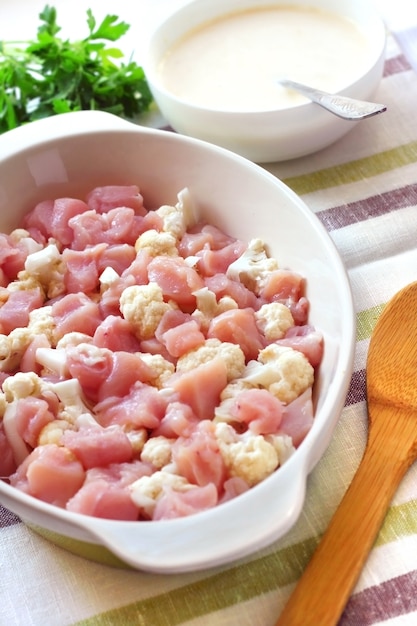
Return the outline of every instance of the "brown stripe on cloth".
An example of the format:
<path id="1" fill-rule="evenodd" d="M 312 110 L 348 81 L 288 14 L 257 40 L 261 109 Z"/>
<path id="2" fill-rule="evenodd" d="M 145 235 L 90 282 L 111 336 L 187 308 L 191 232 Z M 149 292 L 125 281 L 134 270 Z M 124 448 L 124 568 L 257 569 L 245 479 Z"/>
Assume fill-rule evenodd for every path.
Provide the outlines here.
<path id="1" fill-rule="evenodd" d="M 385 60 L 383 75 L 385 77 L 399 73 L 403 71 L 407 71 L 412 69 L 410 64 L 408 60 L 403 53 L 399 55 Z"/>
<path id="2" fill-rule="evenodd" d="M 20 518 L 0 504 L 0 529 L 3 528 L 14 525 L 20 522 Z"/>
<path id="3" fill-rule="evenodd" d="M 366 398 L 366 373 L 365 369 L 353 372 L 346 398 L 345 406 L 350 406 L 357 403 L 364 401 Z"/>
<path id="4" fill-rule="evenodd" d="M 329 232 L 359 222 L 398 210 L 398 209 L 417 204 L 417 184 L 411 184 L 406 186 L 353 202 L 317 212 L 316 214 Z"/>
<path id="5" fill-rule="evenodd" d="M 389 580 L 377 586 L 371 587 L 351 597 L 337 626 L 344 626 L 356 624 L 362 626 L 369 626 L 380 622 L 384 622 L 389 619 L 410 613 L 417 610 L 417 596 L 416 592 L 417 584 L 417 571 L 413 571 Z M 416 622 L 406 622 L 411 624 Z"/>

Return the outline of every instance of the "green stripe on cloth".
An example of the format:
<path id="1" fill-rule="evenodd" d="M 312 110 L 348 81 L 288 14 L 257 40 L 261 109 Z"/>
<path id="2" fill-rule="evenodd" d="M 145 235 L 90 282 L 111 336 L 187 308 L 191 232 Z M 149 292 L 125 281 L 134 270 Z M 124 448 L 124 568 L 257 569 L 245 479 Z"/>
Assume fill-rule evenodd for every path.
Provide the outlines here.
<path id="1" fill-rule="evenodd" d="M 417 500 L 412 500 L 404 504 L 393 506 L 388 510 L 383 526 L 376 541 L 376 545 L 381 545 L 393 542 L 399 538 L 415 534 L 417 534 Z"/>
<path id="2" fill-rule="evenodd" d="M 236 566 L 198 581 L 162 594 L 115 609 L 78 622 L 72 626 L 125 626 L 131 624 L 137 626 L 176 626 L 189 620 L 206 615 L 248 600 L 287 585 L 296 581 L 306 566 L 319 541 L 319 536 L 300 542 L 243 565 Z M 391 507 L 375 544 L 382 545 L 394 541 L 400 537 L 417 533 L 417 499 L 401 505 Z"/>
<path id="3" fill-rule="evenodd" d="M 305 567 L 317 544 L 317 539 L 309 539 L 243 565 L 233 567 L 204 579 L 176 589 L 163 594 L 121 607 L 79 622 L 75 626 L 123 626 L 130 624 L 137 626 L 175 626 L 191 619 L 217 611 L 268 592 L 297 580 Z"/>
<path id="4" fill-rule="evenodd" d="M 289 186 L 292 190 L 301 195 L 345 184 L 362 181 L 367 178 L 372 177 L 402 166 L 408 165 L 417 161 L 417 142 L 415 141 L 404 145 L 353 161 L 303 175 L 285 178 L 283 182 Z"/>
<path id="5" fill-rule="evenodd" d="M 359 341 L 364 340 L 370 338 L 378 318 L 380 315 L 385 305 L 386 304 L 381 304 L 373 307 L 369 309 L 359 312 L 356 317 L 356 323 L 357 329 L 356 340 Z"/>

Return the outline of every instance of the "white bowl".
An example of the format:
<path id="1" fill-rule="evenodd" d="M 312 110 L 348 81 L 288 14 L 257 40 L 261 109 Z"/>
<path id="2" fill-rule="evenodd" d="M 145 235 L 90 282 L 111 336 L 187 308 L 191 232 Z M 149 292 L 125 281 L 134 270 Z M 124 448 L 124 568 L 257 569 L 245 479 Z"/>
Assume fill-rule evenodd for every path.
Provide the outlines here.
<path id="1" fill-rule="evenodd" d="M 286 533 L 296 521 L 303 506 L 307 476 L 326 449 L 344 403 L 351 374 L 355 337 L 355 319 L 348 279 L 342 262 L 329 236 L 317 218 L 289 188 L 257 165 L 219 147 L 169 132 L 142 128 L 105 113 L 79 112 L 54 117 L 13 130 L 0 137 L 0 231 L 8 231 L 17 226 L 25 213 L 41 199 L 73 195 L 80 197 L 97 185 L 138 183 L 148 208 L 176 202 L 178 192 L 187 185 L 204 218 L 235 236 L 247 241 L 256 236 L 264 239 L 281 264 L 306 276 L 308 297 L 311 303 L 310 322 L 323 332 L 325 345 L 324 356 L 316 379 L 314 425 L 293 456 L 274 474 L 246 493 L 216 508 L 181 519 L 153 522 L 125 522 L 100 519 L 69 512 L 36 499 L 0 481 L 0 501 L 43 535 L 70 550 L 98 560 L 122 563 L 145 570 L 167 573 L 201 569 L 232 561 L 266 546 Z"/>
<path id="2" fill-rule="evenodd" d="M 343 120 L 307 100 L 297 100 L 295 105 L 273 110 L 234 111 L 225 107 L 201 104 L 190 98 L 186 99 L 166 87 L 159 68 L 162 60 L 168 50 L 191 31 L 212 20 L 234 12 L 252 8 L 273 7 L 307 7 L 336 14 L 354 22 L 366 38 L 368 49 L 360 63 L 350 77 L 341 76 L 340 87 L 337 93 L 364 100 L 371 100 L 382 77 L 385 53 L 385 28 L 382 20 L 371 3 L 360 0 L 285 0 L 230 0 L 226 3 L 222 0 L 192 0 L 173 12 L 168 12 L 163 18 L 159 18 L 151 28 L 143 63 L 148 82 L 156 102 L 165 119 L 178 132 L 205 140 L 230 149 L 256 162 L 280 161 L 298 157 L 315 152 L 336 141 L 353 128 L 355 122 Z M 308 72 L 311 54 L 304 50 L 300 74 L 286 77 L 308 84 Z M 210 77 L 201 61 L 201 73 L 208 82 Z M 327 58 L 319 69 L 319 74 L 325 72 L 329 62 Z M 198 67 L 200 59 L 195 57 L 194 66 Z M 303 40 L 299 38 L 299 46 L 303 50 Z M 250 83 L 251 73 L 244 79 Z"/>

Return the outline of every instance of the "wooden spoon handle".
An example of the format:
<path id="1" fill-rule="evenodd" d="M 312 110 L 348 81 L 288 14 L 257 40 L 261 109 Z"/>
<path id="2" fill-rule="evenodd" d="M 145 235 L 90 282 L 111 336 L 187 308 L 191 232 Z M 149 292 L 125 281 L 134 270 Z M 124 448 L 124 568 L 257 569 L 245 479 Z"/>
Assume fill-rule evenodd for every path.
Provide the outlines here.
<path id="1" fill-rule="evenodd" d="M 338 621 L 357 580 L 382 523 L 393 495 L 400 481 L 412 460 L 403 450 L 410 450 L 410 439 L 415 439 L 415 433 L 399 435 L 397 442 L 388 441 L 387 429 L 379 428 L 379 424 L 387 424 L 392 417 L 392 409 L 382 408 L 382 412 L 388 411 L 390 416 L 379 416 L 368 442 L 361 464 L 318 547 L 275 626 L 334 626 Z"/>

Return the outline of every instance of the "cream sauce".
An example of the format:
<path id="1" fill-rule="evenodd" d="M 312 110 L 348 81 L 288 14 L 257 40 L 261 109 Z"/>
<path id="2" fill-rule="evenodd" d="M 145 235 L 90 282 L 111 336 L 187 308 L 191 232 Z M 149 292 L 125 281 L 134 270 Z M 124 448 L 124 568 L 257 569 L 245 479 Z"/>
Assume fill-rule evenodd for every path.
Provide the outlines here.
<path id="1" fill-rule="evenodd" d="M 234 111 L 253 111 L 277 109 L 295 105 L 306 101 L 304 97 L 277 84 L 276 77 L 283 76 L 335 93 L 355 80 L 369 53 L 369 45 L 364 35 L 353 21 L 334 14 L 307 7 L 283 7 L 268 7 L 234 13 L 204 24 L 186 35 L 167 51 L 158 68 L 160 79 L 167 90 L 186 101 L 209 108 Z"/>

